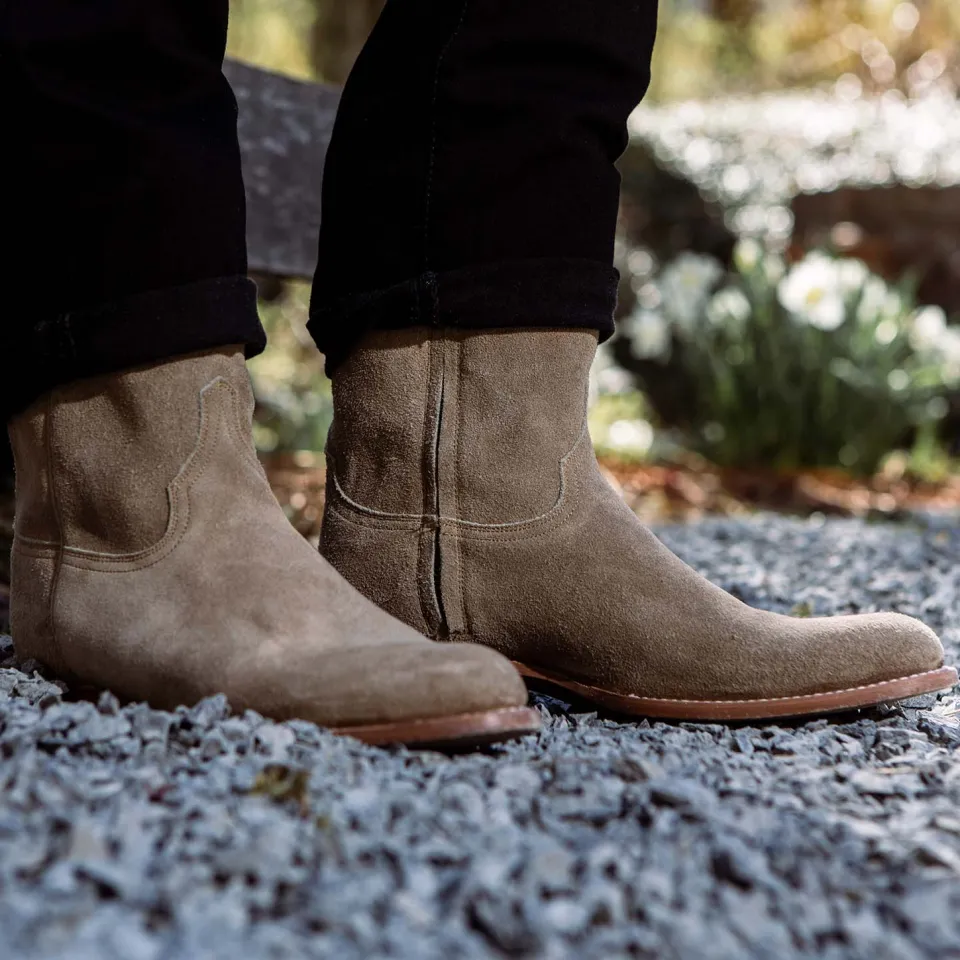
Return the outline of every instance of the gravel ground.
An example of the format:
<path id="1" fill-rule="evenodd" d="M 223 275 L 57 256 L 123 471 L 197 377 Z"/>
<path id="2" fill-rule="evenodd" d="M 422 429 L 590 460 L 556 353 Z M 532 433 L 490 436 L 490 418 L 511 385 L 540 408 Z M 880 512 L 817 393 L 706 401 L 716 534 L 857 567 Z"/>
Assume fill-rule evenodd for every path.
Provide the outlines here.
<path id="1" fill-rule="evenodd" d="M 777 727 L 623 723 L 540 697 L 544 733 L 487 752 L 455 757 L 366 747 L 303 723 L 274 724 L 252 713 L 233 717 L 218 697 L 171 714 L 136 705 L 121 709 L 109 694 L 97 704 L 71 701 L 40 677 L 0 669 L 0 957 L 67 957 L 83 960 L 328 957 L 342 960 L 500 957 L 575 958 L 794 958 L 896 960 L 960 957 L 960 729 L 953 695 L 906 708 Z M 718 521 L 660 530 L 663 540 L 714 580 L 754 604 L 787 612 L 807 603 L 816 614 L 892 608 L 920 616 L 942 633 L 955 661 L 960 651 L 960 531 L 956 524 L 922 528 L 761 518 L 751 522 Z"/>

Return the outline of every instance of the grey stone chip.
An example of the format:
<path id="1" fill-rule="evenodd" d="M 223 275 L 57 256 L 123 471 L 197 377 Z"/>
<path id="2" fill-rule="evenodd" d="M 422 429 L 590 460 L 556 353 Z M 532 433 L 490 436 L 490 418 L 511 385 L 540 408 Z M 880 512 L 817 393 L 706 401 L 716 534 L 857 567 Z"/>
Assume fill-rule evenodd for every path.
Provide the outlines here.
<path id="1" fill-rule="evenodd" d="M 302 722 L 273 723 L 252 712 L 234 715 L 222 696 L 168 713 L 103 695 L 96 704 L 73 699 L 64 686 L 14 663 L 11 642 L 1 638 L 0 672 L 0 957 L 86 960 L 169 960 L 173 958 L 548 958 L 792 958 L 896 960 L 960 956 L 960 709 L 955 695 L 919 698 L 901 707 L 779 725 L 630 723 L 537 693 L 533 697 L 545 720 L 542 734 L 481 752 L 457 756 L 370 748 Z M 921 617 L 943 635 L 954 663 L 960 654 L 960 531 L 763 518 L 662 529 L 659 533 L 684 559 L 752 604 L 785 612 L 806 601 L 820 614 L 893 608 Z"/>

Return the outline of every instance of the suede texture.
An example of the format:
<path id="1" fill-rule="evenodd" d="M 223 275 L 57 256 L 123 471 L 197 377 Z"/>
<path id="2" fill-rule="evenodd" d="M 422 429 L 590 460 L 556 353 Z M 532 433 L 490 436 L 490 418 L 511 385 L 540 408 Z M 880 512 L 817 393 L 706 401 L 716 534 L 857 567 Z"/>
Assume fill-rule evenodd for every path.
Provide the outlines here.
<path id="1" fill-rule="evenodd" d="M 18 537 L 47 542 L 59 541 L 59 531 L 52 506 L 46 460 L 46 404 L 41 403 L 36 405 L 18 420 L 17 429 L 9 428 L 8 432 L 15 461 L 19 465 L 16 474 L 16 505 L 15 530 Z"/>
<path id="2" fill-rule="evenodd" d="M 335 411 L 336 435 L 351 439 L 328 464 L 332 480 L 320 548 L 358 589 L 419 629 L 430 620 L 428 607 L 411 616 L 409 597 L 435 594 L 441 622 L 429 634 L 439 639 L 477 642 L 547 674 L 626 695 L 683 700 L 733 700 L 790 697 L 852 688 L 933 670 L 943 665 L 943 649 L 936 635 L 920 622 L 896 613 L 801 619 L 752 609 L 697 574 L 645 528 L 599 472 L 586 424 L 588 374 L 598 338 L 593 330 L 506 330 L 475 333 L 418 329 L 423 348 L 439 359 L 408 365 L 407 376 L 419 379 L 427 366 L 433 372 L 426 394 L 440 390 L 435 479 L 420 475 L 430 459 L 423 451 L 405 447 L 409 433 L 376 433 L 377 453 L 370 450 L 368 425 L 342 404 Z M 397 333 L 369 333 L 335 378 L 336 398 L 367 391 L 366 408 L 391 409 L 397 402 L 391 394 L 371 395 L 374 384 L 401 383 L 403 371 L 371 380 L 364 371 L 409 355 L 391 348 Z M 365 477 L 366 490 L 379 488 L 374 464 L 388 459 L 394 517 L 337 488 L 338 470 Z M 422 489 L 436 482 L 439 506 L 414 522 Z M 432 565 L 424 566 L 422 544 L 434 530 Z M 365 536 L 349 540 L 347 525 L 363 523 Z M 377 580 L 387 568 L 396 580 L 387 591 Z M 404 605 L 389 602 L 388 596 L 405 597 Z"/>
<path id="3" fill-rule="evenodd" d="M 240 346 L 193 356 L 59 388 L 10 425 L 16 448 L 19 515 L 14 549 L 13 630 L 18 653 L 47 663 L 75 682 L 111 689 L 123 697 L 169 708 L 223 691 L 233 706 L 280 718 L 298 717 L 337 728 L 451 716 L 525 705 L 527 691 L 513 667 L 497 653 L 467 644 L 440 646 L 396 620 L 354 589 L 293 530 L 272 494 L 250 439 L 253 398 Z"/>

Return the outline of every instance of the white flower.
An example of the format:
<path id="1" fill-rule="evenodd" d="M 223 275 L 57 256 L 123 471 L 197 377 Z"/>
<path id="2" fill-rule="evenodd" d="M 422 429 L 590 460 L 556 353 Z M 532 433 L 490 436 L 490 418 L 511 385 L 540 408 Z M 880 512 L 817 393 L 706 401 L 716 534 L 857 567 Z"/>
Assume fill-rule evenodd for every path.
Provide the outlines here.
<path id="1" fill-rule="evenodd" d="M 684 253 L 667 265 L 660 274 L 659 285 L 665 308 L 683 333 L 691 333 L 701 319 L 706 302 L 713 288 L 724 272 L 720 263 L 710 257 L 693 253 Z"/>
<path id="2" fill-rule="evenodd" d="M 940 342 L 940 352 L 946 361 L 956 363 L 960 363 L 960 330 L 956 327 L 950 327 L 945 332 Z"/>
<path id="3" fill-rule="evenodd" d="M 874 331 L 874 336 L 878 344 L 882 346 L 887 346 L 895 340 L 900 332 L 900 327 L 896 321 L 890 318 L 885 318 L 878 323 Z"/>
<path id="4" fill-rule="evenodd" d="M 944 380 L 951 387 L 960 386 L 960 329 L 954 328 L 948 328 L 941 339 L 939 347 Z"/>
<path id="5" fill-rule="evenodd" d="M 638 308 L 624 320 L 623 329 L 631 344 L 631 351 L 637 358 L 663 360 L 669 357 L 671 345 L 670 326 L 662 315 L 650 310 Z"/>
<path id="6" fill-rule="evenodd" d="M 907 389 L 911 383 L 909 374 L 904 369 L 893 369 L 888 375 L 887 380 L 890 389 L 896 392 L 901 392 Z"/>
<path id="7" fill-rule="evenodd" d="M 613 422 L 608 429 L 606 441 L 610 447 L 639 454 L 645 454 L 649 452 L 654 439 L 654 432 L 650 423 L 645 420 L 627 420 L 623 419 Z"/>
<path id="8" fill-rule="evenodd" d="M 732 332 L 738 332 L 742 330 L 751 315 L 751 305 L 746 295 L 738 287 L 729 287 L 721 290 L 711 298 L 706 308 L 706 315 L 708 320 L 713 326 L 726 328 Z"/>
<path id="9" fill-rule="evenodd" d="M 945 312 L 938 306 L 925 306 L 916 311 L 912 318 L 910 333 L 910 343 L 916 351 L 922 354 L 929 354 L 939 352 L 940 345 L 948 331 Z"/>
<path id="10" fill-rule="evenodd" d="M 810 254 L 791 269 L 779 284 L 778 293 L 781 304 L 798 320 L 825 331 L 834 331 L 843 324 L 846 314 L 843 284 L 837 262 L 820 254 Z"/>
<path id="11" fill-rule="evenodd" d="M 764 249 L 760 242 L 752 238 L 744 238 L 737 242 L 733 251 L 733 262 L 736 268 L 742 273 L 750 272 L 757 267 L 764 255 Z"/>
<path id="12" fill-rule="evenodd" d="M 921 308 L 913 315 L 910 330 L 910 344 L 925 359 L 939 365 L 944 382 L 951 386 L 960 385 L 960 328 L 947 326 L 945 312 L 938 306 L 927 306 Z"/>

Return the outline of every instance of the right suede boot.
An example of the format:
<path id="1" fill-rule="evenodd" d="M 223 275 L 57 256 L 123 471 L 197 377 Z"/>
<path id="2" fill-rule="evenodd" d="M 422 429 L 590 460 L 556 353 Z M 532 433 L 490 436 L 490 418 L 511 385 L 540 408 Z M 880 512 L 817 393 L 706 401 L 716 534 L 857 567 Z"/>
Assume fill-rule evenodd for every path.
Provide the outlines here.
<path id="1" fill-rule="evenodd" d="M 324 554 L 359 590 L 397 617 L 437 640 L 483 644 L 509 657 L 523 674 L 627 714 L 689 720 L 738 720 L 819 714 L 890 702 L 951 687 L 958 679 L 933 631 L 917 620 L 894 613 L 798 618 L 749 607 L 681 563 L 641 522 L 605 480 L 598 466 L 587 427 L 588 379 L 597 344 L 596 330 L 561 328 L 458 330 L 422 328 L 370 331 L 333 373 L 334 421 L 327 443 L 327 499 L 320 546 Z"/>
<path id="2" fill-rule="evenodd" d="M 42 398 L 9 425 L 15 459 L 17 505 L 13 553 L 11 624 L 17 656 L 36 660 L 79 688 L 110 689 L 121 697 L 168 709 L 223 692 L 235 710 L 249 708 L 276 719 L 301 718 L 372 743 L 475 744 L 535 730 L 539 721 L 517 672 L 500 653 L 471 644 L 437 645 L 378 608 L 344 580 L 290 525 L 268 484 L 251 441 L 253 396 L 240 347 L 228 347 L 63 386 Z"/>

